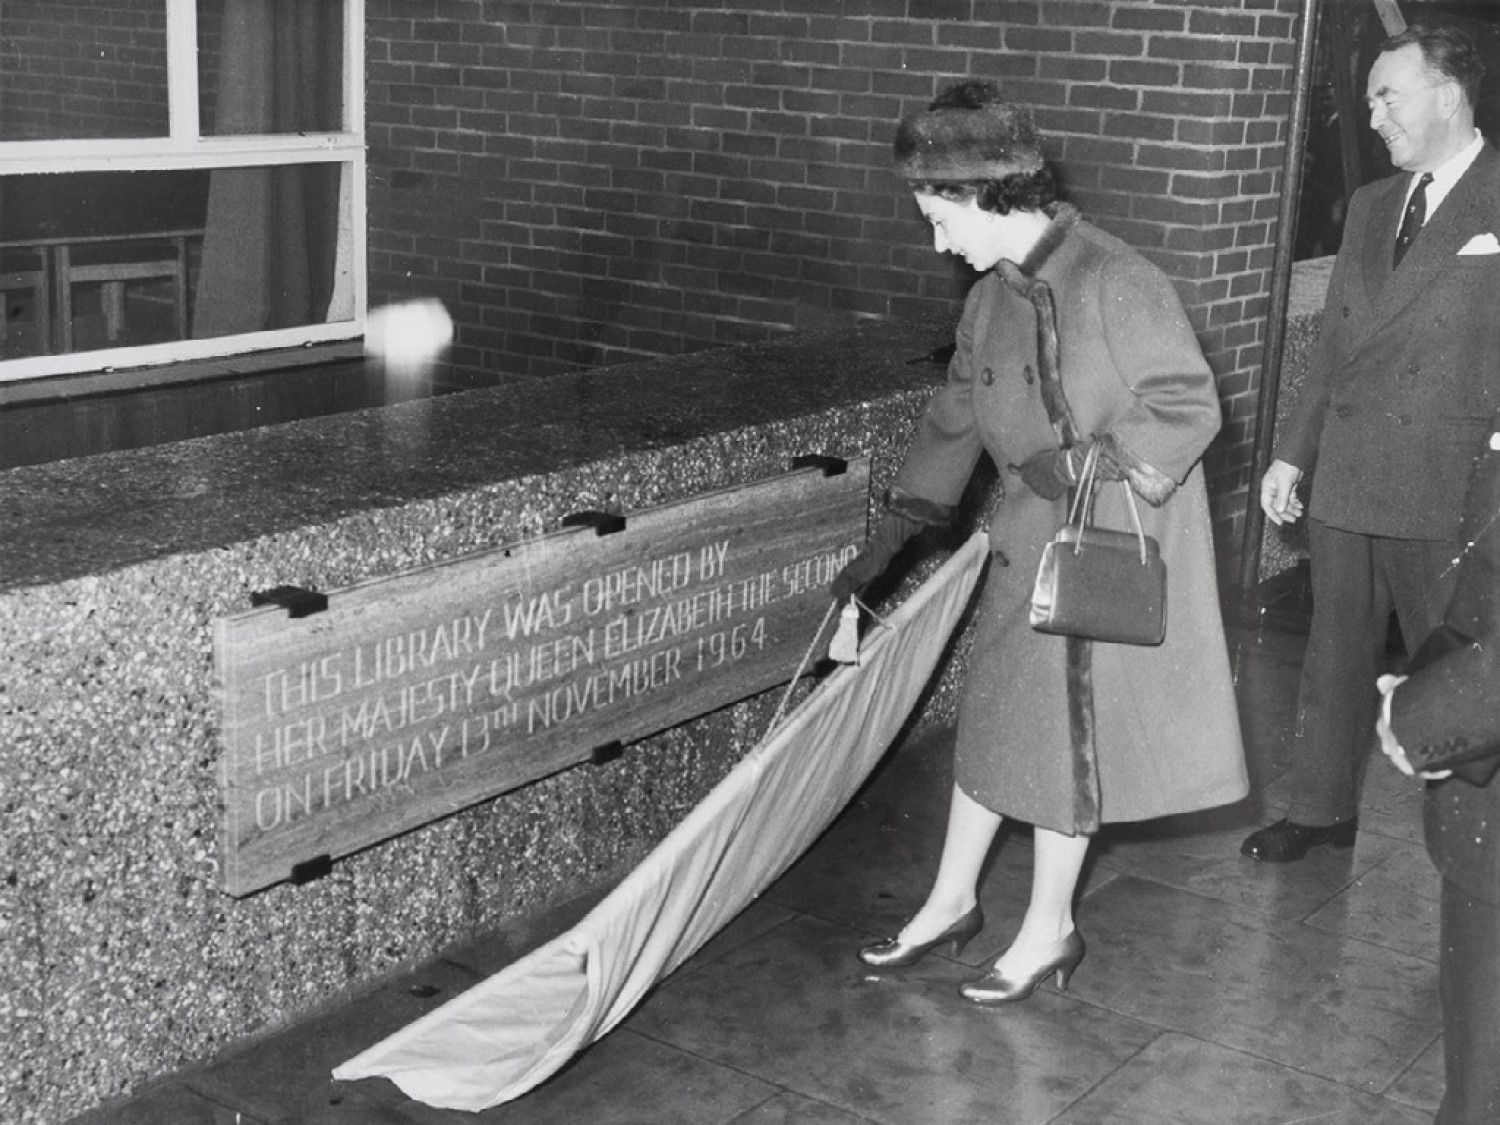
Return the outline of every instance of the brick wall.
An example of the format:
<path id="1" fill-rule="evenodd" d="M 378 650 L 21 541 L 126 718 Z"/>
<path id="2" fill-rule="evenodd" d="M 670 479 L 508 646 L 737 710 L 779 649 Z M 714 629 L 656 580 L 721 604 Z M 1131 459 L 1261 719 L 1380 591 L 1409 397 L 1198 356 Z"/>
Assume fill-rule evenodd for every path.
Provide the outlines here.
<path id="1" fill-rule="evenodd" d="M 1294 51 L 1297 0 L 786 0 L 749 3 L 368 0 L 371 301 L 427 292 L 447 300 L 459 322 L 459 378 L 479 382 L 742 342 L 859 317 L 951 316 L 971 279 L 963 267 L 932 252 L 929 232 L 888 168 L 894 122 L 956 77 L 990 76 L 1036 107 L 1067 192 L 1095 221 L 1139 247 L 1174 277 L 1221 384 L 1229 425 L 1208 461 L 1225 544 L 1235 548 L 1245 488 Z"/>
<path id="2" fill-rule="evenodd" d="M 167 134 L 167 102 L 165 6 L 161 0 L 4 0 L 0 5 L 0 140 L 128 138 Z"/>

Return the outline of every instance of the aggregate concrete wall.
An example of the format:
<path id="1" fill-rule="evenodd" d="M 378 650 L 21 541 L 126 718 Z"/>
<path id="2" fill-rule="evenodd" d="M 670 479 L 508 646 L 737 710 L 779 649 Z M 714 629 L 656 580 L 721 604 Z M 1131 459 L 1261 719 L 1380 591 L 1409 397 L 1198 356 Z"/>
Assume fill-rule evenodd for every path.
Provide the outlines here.
<path id="1" fill-rule="evenodd" d="M 762 735 L 780 689 L 634 744 L 614 763 L 567 770 L 336 862 L 327 877 L 234 900 L 217 889 L 219 735 L 212 689 L 212 621 L 248 606 L 250 592 L 284 584 L 330 589 L 541 534 L 580 508 L 634 510 L 778 474 L 800 453 L 873 454 L 875 496 L 898 465 L 915 419 L 943 368 L 919 359 L 951 339 L 952 327 L 870 326 L 564 376 L 522 388 L 488 388 L 382 409 L 0 472 L 0 872 L 0 959 L 9 967 L 0 997 L 0 1121 L 57 1122 L 275 1027 L 498 926 L 599 886 L 641 856 Z M 926 712 L 936 722 L 950 706 L 956 660 Z"/>

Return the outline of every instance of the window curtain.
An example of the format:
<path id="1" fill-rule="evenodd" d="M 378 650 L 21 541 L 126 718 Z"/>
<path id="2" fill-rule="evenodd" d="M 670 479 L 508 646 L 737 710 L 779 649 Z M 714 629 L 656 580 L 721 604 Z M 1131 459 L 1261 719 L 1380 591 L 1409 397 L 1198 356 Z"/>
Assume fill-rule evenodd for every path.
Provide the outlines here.
<path id="1" fill-rule="evenodd" d="M 214 170 L 210 178 L 202 256 L 195 297 L 192 336 L 200 338 L 267 330 L 326 321 L 333 289 L 342 167 L 336 163 Z M 215 136 L 337 131 L 342 122 L 343 4 L 289 0 L 223 0 L 212 130 Z"/>

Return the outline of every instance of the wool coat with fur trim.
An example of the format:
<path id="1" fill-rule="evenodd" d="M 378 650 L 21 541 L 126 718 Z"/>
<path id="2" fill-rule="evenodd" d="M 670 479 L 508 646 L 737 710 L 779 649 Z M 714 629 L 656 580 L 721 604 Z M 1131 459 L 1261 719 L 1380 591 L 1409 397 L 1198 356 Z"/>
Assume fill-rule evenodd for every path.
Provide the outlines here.
<path id="1" fill-rule="evenodd" d="M 986 451 L 1000 469 L 1006 493 L 990 529 L 992 548 L 959 717 L 954 780 L 967 795 L 996 812 L 1071 835 L 1094 830 L 1098 822 L 1138 820 L 1221 805 L 1245 797 L 1248 785 L 1218 597 L 1207 496 L 1199 459 L 1222 422 L 1215 384 L 1175 292 L 1166 276 L 1123 243 L 1060 207 L 1040 248 L 1045 257 L 1022 266 L 1053 289 L 1061 382 L 1079 430 L 1086 437 L 1110 434 L 1138 491 L 1162 503 L 1139 505 L 1146 533 L 1158 539 L 1168 572 L 1166 640 L 1159 648 L 1094 642 L 1082 669 L 1070 659 L 1066 639 L 1037 632 L 1029 624 L 1030 595 L 1043 548 L 1067 517 L 1066 500 L 1044 500 L 1024 484 L 1015 466 L 1058 443 L 1038 390 L 1038 313 L 1030 301 L 992 270 L 976 283 L 967 299 L 947 377 L 930 402 L 896 482 L 896 491 L 943 505 L 956 505 L 980 457 Z M 1097 526 L 1131 530 L 1121 484 L 1104 486 L 1094 515 Z M 1092 689 L 1092 729 L 1069 717 L 1070 698 Z M 1095 764 L 1093 796 L 1075 792 Z"/>

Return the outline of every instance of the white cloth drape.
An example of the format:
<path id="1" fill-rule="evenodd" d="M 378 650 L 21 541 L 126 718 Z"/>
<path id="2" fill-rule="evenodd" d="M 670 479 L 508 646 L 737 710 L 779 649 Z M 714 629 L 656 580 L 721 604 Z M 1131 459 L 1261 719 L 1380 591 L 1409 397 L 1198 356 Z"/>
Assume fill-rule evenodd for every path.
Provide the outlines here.
<path id="1" fill-rule="evenodd" d="M 850 800 L 902 726 L 929 679 L 978 578 L 989 548 L 983 533 L 974 535 L 926 584 L 865 638 L 860 665 L 836 669 L 770 736 L 746 756 L 664 840 L 661 844 L 574 928 L 333 1070 L 337 1080 L 387 1076 L 411 1097 L 437 1107 L 480 1111 L 517 1097 L 552 1075 L 575 1053 L 602 1036 L 630 1012 L 646 991 L 686 960 L 792 864 Z"/>

